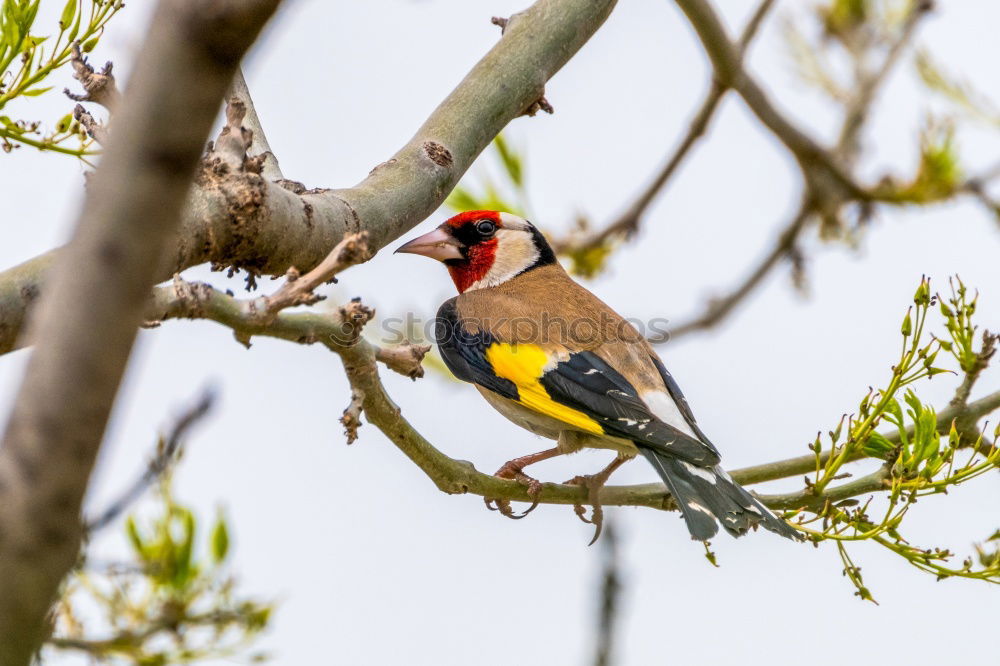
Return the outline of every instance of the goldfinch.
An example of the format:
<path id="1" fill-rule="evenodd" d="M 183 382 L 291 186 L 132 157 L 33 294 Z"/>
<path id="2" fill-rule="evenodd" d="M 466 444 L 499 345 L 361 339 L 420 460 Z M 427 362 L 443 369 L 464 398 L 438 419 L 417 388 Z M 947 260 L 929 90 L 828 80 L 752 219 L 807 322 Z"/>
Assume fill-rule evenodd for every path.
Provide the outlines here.
<path id="1" fill-rule="evenodd" d="M 446 366 L 458 379 L 472 383 L 495 409 L 522 428 L 557 442 L 554 448 L 510 460 L 496 473 L 499 477 L 518 480 L 535 496 L 542 486 L 522 471 L 528 465 L 587 447 L 615 451 L 618 457 L 600 473 L 572 480 L 589 488 L 597 539 L 601 528 L 597 490 L 620 465 L 640 454 L 651 464 L 675 500 L 693 540 L 706 541 L 718 533 L 718 525 L 737 538 L 760 525 L 780 535 L 797 540 L 800 534 L 734 481 L 720 466 L 720 453 L 700 429 L 681 390 L 650 345 L 635 328 L 567 274 L 542 234 L 529 221 L 505 212 L 478 210 L 457 214 L 431 232 L 407 242 L 395 251 L 426 256 L 444 262 L 459 293 L 439 307 L 435 330 L 436 342 Z M 516 518 L 507 502 L 496 502 L 503 514 Z"/>

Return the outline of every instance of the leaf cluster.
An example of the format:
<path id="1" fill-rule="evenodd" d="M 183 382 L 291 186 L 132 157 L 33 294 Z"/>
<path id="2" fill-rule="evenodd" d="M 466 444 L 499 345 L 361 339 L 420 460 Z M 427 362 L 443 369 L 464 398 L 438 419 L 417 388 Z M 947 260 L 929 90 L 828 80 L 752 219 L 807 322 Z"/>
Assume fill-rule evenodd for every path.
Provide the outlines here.
<path id="1" fill-rule="evenodd" d="M 224 515 L 219 511 L 208 527 L 199 529 L 197 513 L 173 499 L 170 474 L 165 475 L 158 486 L 154 510 L 145 518 L 132 514 L 125 520 L 125 532 L 131 553 L 129 560 L 101 566 L 86 559 L 71 578 L 56 608 L 54 637 L 48 643 L 52 648 L 82 652 L 97 663 L 112 662 L 151 666 L 216 659 L 245 653 L 256 636 L 269 625 L 273 605 L 237 595 L 235 578 L 227 571 L 230 558 L 230 528 Z M 250 654 L 251 660 L 263 660 L 263 654 Z M 96 639 L 98 631 L 107 635 Z"/>
<path id="2" fill-rule="evenodd" d="M 952 371 L 942 365 L 953 359 L 963 373 L 978 372 L 984 349 L 974 349 L 976 328 L 971 322 L 977 300 L 956 277 L 949 301 L 931 293 L 929 281 L 923 278 L 901 323 L 902 351 L 884 388 L 869 390 L 859 403 L 857 413 L 844 416 L 829 434 L 829 446 L 825 448 L 819 435 L 811 447 L 816 457 L 816 472 L 805 480 L 809 493 L 820 499 L 834 492 L 833 481 L 852 476 L 844 471 L 844 465 L 859 458 L 878 459 L 882 464 L 875 472 L 839 487 L 888 491 L 883 506 L 872 496 L 862 504 L 857 500 L 825 501 L 797 515 L 797 525 L 815 543 L 835 541 L 844 567 L 843 571 L 862 599 L 875 601 L 846 547 L 849 542 L 869 541 L 884 547 L 917 568 L 941 578 L 962 577 L 1000 584 L 1000 557 L 984 545 L 977 545 L 979 567 L 970 555 L 958 567 L 950 564 L 955 554 L 945 547 L 918 548 L 901 534 L 905 517 L 920 498 L 947 493 L 953 488 L 1000 468 L 1000 448 L 985 442 L 983 433 L 961 432 L 953 421 L 946 432 L 939 429 L 937 411 L 920 399 L 912 384 Z M 947 339 L 924 335 L 929 315 L 938 310 L 948 333 Z M 875 431 L 880 425 L 890 425 L 889 433 Z M 1000 436 L 999 426 L 993 436 Z M 986 541 L 996 541 L 996 534 Z"/>
<path id="3" fill-rule="evenodd" d="M 54 87 L 42 85 L 52 73 L 70 62 L 73 45 L 78 42 L 82 51 L 86 54 L 95 48 L 108 21 L 124 6 L 122 0 L 66 0 L 55 37 L 41 36 L 34 32 L 36 19 L 41 0 L 2 0 L 0 11 L 0 149 L 8 153 L 21 145 L 81 157 L 94 154 L 92 143 L 85 130 L 69 113 L 58 120 L 49 132 L 43 132 L 41 121 L 12 118 L 2 113 L 9 102 L 19 99 L 37 97 L 50 91 Z M 66 144 L 75 137 L 79 144 L 73 147 Z"/>

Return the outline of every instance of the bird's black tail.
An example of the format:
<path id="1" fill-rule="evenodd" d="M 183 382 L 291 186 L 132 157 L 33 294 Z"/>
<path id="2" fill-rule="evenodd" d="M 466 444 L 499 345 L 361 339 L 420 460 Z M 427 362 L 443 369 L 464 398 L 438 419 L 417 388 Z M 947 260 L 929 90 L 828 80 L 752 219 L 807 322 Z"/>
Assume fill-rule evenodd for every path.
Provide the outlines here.
<path id="1" fill-rule="evenodd" d="M 735 537 L 739 537 L 759 525 L 779 535 L 795 540 L 802 540 L 801 534 L 775 515 L 757 499 L 733 480 L 720 466 L 702 467 L 683 461 L 660 452 L 640 445 L 639 449 L 642 454 L 654 467 L 675 500 L 694 540 L 705 541 L 717 535 L 719 522 L 726 531 Z"/>

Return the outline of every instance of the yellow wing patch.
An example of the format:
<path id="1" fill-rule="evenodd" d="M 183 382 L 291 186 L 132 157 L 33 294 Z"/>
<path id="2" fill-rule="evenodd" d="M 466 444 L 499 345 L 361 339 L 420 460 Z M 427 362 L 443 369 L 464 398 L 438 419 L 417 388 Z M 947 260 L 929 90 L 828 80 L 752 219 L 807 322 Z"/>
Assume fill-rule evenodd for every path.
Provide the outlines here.
<path id="1" fill-rule="evenodd" d="M 519 403 L 533 410 L 556 419 L 581 430 L 596 434 L 604 434 L 603 428 L 597 422 L 584 413 L 552 400 L 539 380 L 552 360 L 545 351 L 536 345 L 520 344 L 494 343 L 485 350 L 485 356 L 496 375 L 512 382 L 518 389 Z"/>

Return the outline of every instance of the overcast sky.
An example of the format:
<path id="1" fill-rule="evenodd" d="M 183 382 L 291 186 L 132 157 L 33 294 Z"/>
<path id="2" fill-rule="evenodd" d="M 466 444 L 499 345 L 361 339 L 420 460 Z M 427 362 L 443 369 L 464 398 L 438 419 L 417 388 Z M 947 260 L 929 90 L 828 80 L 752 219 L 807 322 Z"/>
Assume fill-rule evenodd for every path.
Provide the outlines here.
<path id="1" fill-rule="evenodd" d="M 248 352 L 222 326 L 184 320 L 142 334 L 110 429 L 88 505 L 98 507 L 137 475 L 149 453 L 156 431 L 207 382 L 220 386 L 222 405 L 192 439 L 177 479 L 177 495 L 207 517 L 222 504 L 233 521 L 234 555 L 244 591 L 281 601 L 271 631 L 260 641 L 278 664 L 349 663 L 434 665 L 587 664 L 591 652 L 600 554 L 569 507 L 541 507 L 526 521 L 509 521 L 486 511 L 480 497 L 443 495 L 371 425 L 349 449 L 337 421 L 350 396 L 339 359 L 325 350 L 259 338 Z M 857 600 L 832 546 L 795 545 L 766 532 L 713 543 L 722 568 L 712 569 L 676 515 L 641 509 L 608 509 L 622 536 L 623 585 L 619 664 L 858 664 L 952 662 L 963 644 L 962 664 L 995 664 L 997 590 L 983 582 L 936 581 L 869 544 L 852 550 L 880 607 Z M 899 323 L 922 273 L 941 289 L 952 272 L 983 290 L 978 322 L 1000 329 L 1000 229 L 974 204 L 953 204 L 924 211 L 886 210 L 879 214 L 857 249 L 810 240 L 806 245 L 809 296 L 796 295 L 783 269 L 721 329 L 661 347 L 661 353 L 730 468 L 803 454 L 808 441 L 854 407 L 870 385 L 882 384 L 897 353 Z M 287 176 L 312 186 L 349 187 L 394 152 L 499 36 L 488 18 L 522 9 L 528 0 L 368 0 L 364 2 L 290 1 L 247 62 L 247 77 L 270 141 Z M 672 146 L 708 86 L 707 62 L 680 12 L 668 0 L 622 0 L 605 26 L 546 88 L 557 114 L 515 120 L 508 136 L 526 152 L 534 221 L 549 230 L 565 229 L 579 210 L 603 221 L 622 209 Z M 787 155 L 735 98 L 728 98 L 709 136 L 651 209 L 639 239 L 616 254 L 612 270 L 588 286 L 625 316 L 683 318 L 711 295 L 735 283 L 769 247 L 797 202 L 799 176 Z M 419 382 L 386 375 L 387 388 L 412 423 L 443 451 L 492 472 L 507 459 L 549 446 L 495 414 L 471 387 L 432 376 Z M 5 213 L 0 265 L 11 266 L 65 240 L 80 199 L 84 168 L 72 159 L 22 150 L 0 158 Z M 330 301 L 360 295 L 382 315 L 430 317 L 454 289 L 441 265 L 385 252 L 343 276 Z M 995 70 L 1000 4 L 942 3 L 918 34 L 950 70 L 962 72 L 1000 100 Z M 921 501 L 907 521 L 915 543 L 970 552 L 972 543 L 996 530 L 1000 480 L 994 474 L 948 495 Z M 823 138 L 832 136 L 834 118 L 826 102 L 796 79 L 781 34 L 793 3 L 785 1 L 769 19 L 752 53 L 751 64 L 785 111 Z M 864 166 L 868 173 L 907 172 L 915 160 L 919 119 L 930 103 L 906 64 L 889 85 L 869 134 L 879 145 Z M 142 39 L 147 3 L 135 0 L 111 24 L 94 60 L 113 59 L 122 77 Z M 608 454 L 585 453 L 531 468 L 540 479 L 558 481 L 602 467 Z M 981 167 L 994 163 L 1000 143 L 989 131 L 959 135 L 964 164 Z M 53 93 L 6 112 L 55 120 L 73 104 Z M 0 357 L 0 398 L 8 405 L 28 352 Z M 943 408 L 955 384 L 944 375 L 920 387 L 921 397 Z M 716 1 L 735 31 L 752 5 L 748 0 Z M 615 482 L 649 482 L 656 477 L 646 464 L 632 463 L 616 474 Z M 974 396 L 998 389 L 1000 372 L 984 376 Z M 221 275 L 194 269 L 188 275 L 231 287 Z M 442 210 L 413 232 L 426 231 L 445 218 Z M 114 536 L 97 546 L 112 554 L 121 546 Z M 65 71 L 55 80 L 56 90 L 72 83 Z M 45 0 L 51 18 L 62 6 Z"/>

